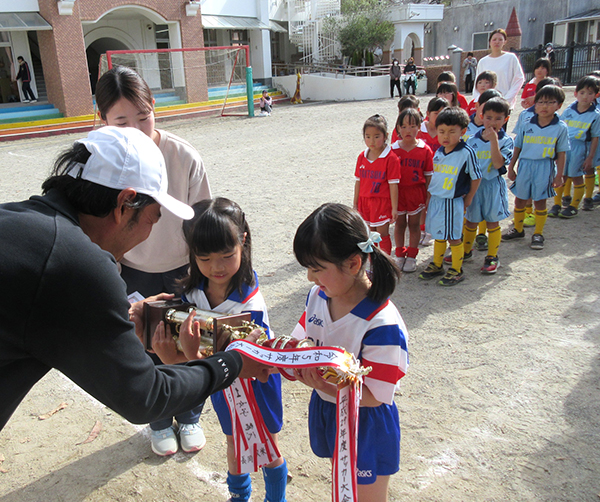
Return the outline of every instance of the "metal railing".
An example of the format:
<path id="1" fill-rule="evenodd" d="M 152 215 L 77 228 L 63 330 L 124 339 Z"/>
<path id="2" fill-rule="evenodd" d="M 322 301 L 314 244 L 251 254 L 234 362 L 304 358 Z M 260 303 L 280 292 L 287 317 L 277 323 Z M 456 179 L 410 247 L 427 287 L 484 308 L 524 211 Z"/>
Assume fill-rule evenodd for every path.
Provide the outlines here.
<path id="1" fill-rule="evenodd" d="M 347 76 L 358 77 L 365 77 L 388 75 L 390 70 L 391 64 L 384 65 L 364 66 L 338 65 L 325 63 L 321 64 L 313 63 L 314 64 L 303 63 L 289 64 L 273 63 L 272 68 L 273 76 L 294 75 L 298 73 L 305 74 L 334 74 L 336 78 L 343 78 Z M 422 70 L 424 67 L 417 67 L 418 70 Z M 404 67 L 401 65 L 402 71 Z"/>

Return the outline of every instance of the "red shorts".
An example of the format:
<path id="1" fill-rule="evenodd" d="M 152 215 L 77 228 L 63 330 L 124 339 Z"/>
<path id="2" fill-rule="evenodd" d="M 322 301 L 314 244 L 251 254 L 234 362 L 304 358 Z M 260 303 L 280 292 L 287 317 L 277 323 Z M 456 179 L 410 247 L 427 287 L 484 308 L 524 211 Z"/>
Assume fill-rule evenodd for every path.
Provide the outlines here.
<path id="1" fill-rule="evenodd" d="M 374 227 L 383 225 L 390 222 L 392 214 L 391 211 L 391 201 L 389 198 L 379 197 L 359 197 L 358 202 L 358 211 L 368 225 Z"/>
<path id="2" fill-rule="evenodd" d="M 405 186 L 399 185 L 398 206 L 398 213 L 403 214 L 412 215 L 417 214 L 425 208 L 427 192 L 424 184 L 417 184 Z"/>

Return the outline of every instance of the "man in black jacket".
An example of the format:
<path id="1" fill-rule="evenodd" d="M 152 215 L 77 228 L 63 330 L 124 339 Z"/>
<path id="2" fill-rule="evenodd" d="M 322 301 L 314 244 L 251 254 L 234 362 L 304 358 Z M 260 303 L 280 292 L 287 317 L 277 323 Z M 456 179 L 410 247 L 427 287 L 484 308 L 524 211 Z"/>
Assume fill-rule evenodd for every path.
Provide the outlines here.
<path id="1" fill-rule="evenodd" d="M 30 86 L 31 78 L 31 73 L 29 67 L 27 63 L 22 56 L 18 56 L 17 60 L 19 64 L 19 70 L 16 77 L 16 80 L 22 79 L 22 89 L 24 97 L 23 102 L 38 102 Z"/>
<path id="2" fill-rule="evenodd" d="M 124 253 L 146 238 L 163 208 L 185 219 L 193 217 L 193 209 L 167 195 L 167 177 L 161 152 L 151 139 L 138 130 L 130 128 L 102 127 L 76 143 L 58 159 L 53 174 L 42 186 L 44 195 L 32 197 L 26 201 L 0 205 L 0 408 L 0 431 L 32 386 L 52 368 L 56 368 L 97 399 L 133 423 L 147 423 L 191 409 L 213 393 L 230 385 L 237 376 L 267 378 L 268 368 L 232 351 L 182 365 L 155 366 L 136 335 L 134 324 L 129 317 L 139 317 L 139 304 L 131 307 L 127 299 L 126 289 L 117 269 L 117 262 Z"/>

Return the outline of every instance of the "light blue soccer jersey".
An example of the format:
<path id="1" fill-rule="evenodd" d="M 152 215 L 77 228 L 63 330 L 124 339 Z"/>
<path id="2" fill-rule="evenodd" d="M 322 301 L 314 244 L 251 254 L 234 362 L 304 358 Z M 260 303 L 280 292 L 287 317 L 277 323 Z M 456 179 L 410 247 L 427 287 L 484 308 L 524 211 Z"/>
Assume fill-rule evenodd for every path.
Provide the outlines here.
<path id="1" fill-rule="evenodd" d="M 529 122 L 535 114 L 535 105 L 531 107 L 522 111 L 519 116 L 517 120 L 517 124 L 515 126 L 513 130 L 513 134 L 518 135 L 521 129 L 525 123 Z"/>
<path id="2" fill-rule="evenodd" d="M 472 137 L 474 135 L 478 132 L 482 130 L 483 130 L 483 125 L 479 126 L 474 122 L 475 114 L 473 114 L 470 118 L 469 124 L 467 128 L 466 133 L 462 136 L 462 140 L 466 142 L 468 138 Z"/>
<path id="3" fill-rule="evenodd" d="M 498 139 L 500 151 L 504 159 L 504 166 L 499 170 L 492 165 L 490 142 L 483 139 L 482 130 L 467 140 L 467 145 L 471 147 L 476 153 L 483 179 L 492 179 L 502 175 L 507 172 L 506 166 L 510 163 L 513 155 L 514 146 L 514 142 L 510 136 L 506 134 L 504 130 L 500 130 L 498 134 Z"/>
<path id="4" fill-rule="evenodd" d="M 580 113 L 577 109 L 578 102 L 575 102 L 565 110 L 560 118 L 567 124 L 569 131 L 569 137 L 570 141 L 590 141 L 594 137 L 600 137 L 600 111 L 596 106 L 592 105 L 585 112 Z"/>
<path id="5" fill-rule="evenodd" d="M 447 155 L 443 146 L 436 151 L 433 159 L 434 171 L 428 189 L 429 193 L 433 196 L 449 199 L 460 197 L 468 193 L 471 185 L 471 180 L 480 179 L 482 176 L 475 152 L 472 148 L 462 141 Z"/>
<path id="6" fill-rule="evenodd" d="M 516 136 L 514 146 L 521 149 L 519 158 L 532 160 L 555 159 L 557 153 L 569 151 L 570 145 L 567 126 L 556 114 L 549 125 L 543 127 L 539 126 L 537 113 L 535 114 Z"/>

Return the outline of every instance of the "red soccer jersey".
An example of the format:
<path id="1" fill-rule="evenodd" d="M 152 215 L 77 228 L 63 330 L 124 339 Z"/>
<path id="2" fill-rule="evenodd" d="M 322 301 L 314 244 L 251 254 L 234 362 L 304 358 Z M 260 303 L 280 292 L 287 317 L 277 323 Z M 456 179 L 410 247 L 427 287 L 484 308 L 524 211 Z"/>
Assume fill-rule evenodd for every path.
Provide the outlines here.
<path id="1" fill-rule="evenodd" d="M 467 100 L 464 95 L 460 94 L 462 93 L 457 93 L 458 102 L 461 109 L 467 110 L 468 106 L 468 104 Z"/>
<path id="2" fill-rule="evenodd" d="M 423 122 L 421 129 L 417 135 L 417 139 L 422 139 L 430 148 L 433 154 L 439 149 L 440 145 L 438 141 L 437 134 L 434 138 L 430 135 L 427 129 L 426 122 Z"/>
<path id="3" fill-rule="evenodd" d="M 521 99 L 524 99 L 535 96 L 537 84 L 532 83 L 533 81 L 532 79 L 530 82 L 526 84 L 522 93 Z"/>
<path id="4" fill-rule="evenodd" d="M 467 113 L 469 116 L 470 118 L 475 112 L 476 114 L 477 104 L 478 104 L 476 100 L 473 99 L 468 105 L 467 110 L 466 108 Z"/>
<path id="5" fill-rule="evenodd" d="M 433 155 L 431 150 L 427 144 L 422 140 L 418 140 L 416 147 L 408 151 L 404 150 L 399 142 L 394 143 L 391 147 L 393 152 L 399 157 L 400 163 L 400 186 L 409 186 L 421 184 L 425 184 L 426 180 L 425 175 L 433 175 Z"/>
<path id="6" fill-rule="evenodd" d="M 387 145 L 383 152 L 374 162 L 367 159 L 368 148 L 358 156 L 355 174 L 356 179 L 360 181 L 359 197 L 385 197 L 390 198 L 389 188 L 389 184 L 399 183 L 400 171 L 400 163 L 397 156 L 392 152 L 390 147 Z"/>

